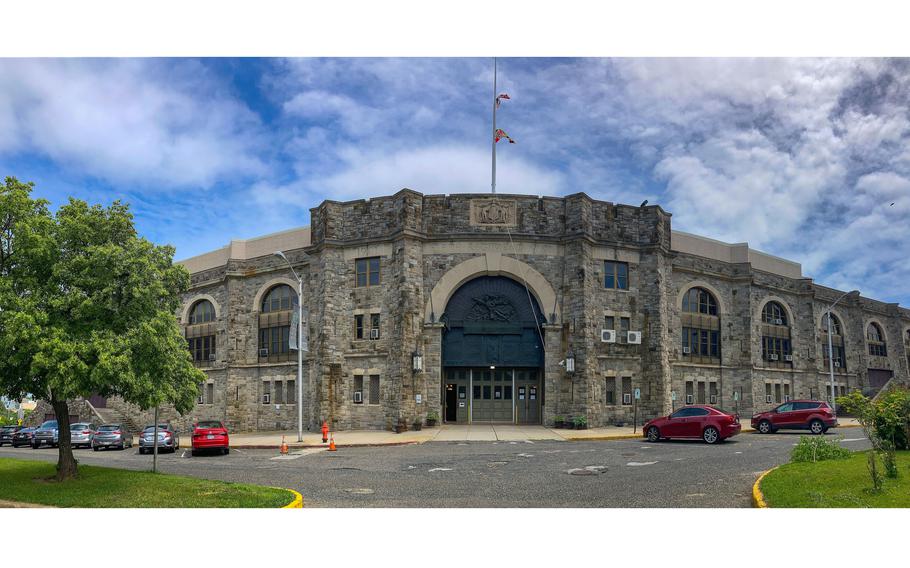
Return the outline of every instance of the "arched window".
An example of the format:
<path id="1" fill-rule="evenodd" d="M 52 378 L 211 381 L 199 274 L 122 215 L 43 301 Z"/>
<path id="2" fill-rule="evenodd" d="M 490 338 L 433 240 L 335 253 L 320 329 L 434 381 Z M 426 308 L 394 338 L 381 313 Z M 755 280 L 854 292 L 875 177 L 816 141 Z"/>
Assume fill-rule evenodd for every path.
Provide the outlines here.
<path id="1" fill-rule="evenodd" d="M 698 287 L 693 287 L 683 295 L 681 320 L 682 336 L 682 351 L 683 357 L 695 361 L 706 358 L 711 359 L 720 359 L 720 325 L 716 299 L 708 290 Z"/>
<path id="2" fill-rule="evenodd" d="M 290 327 L 292 314 L 292 308 L 296 308 L 296 295 L 288 285 L 282 283 L 270 289 L 263 299 L 259 316 L 259 349 L 258 356 L 260 361 L 275 362 L 287 361 L 291 359 L 289 344 Z"/>
<path id="3" fill-rule="evenodd" d="M 762 321 L 767 324 L 788 326 L 787 315 L 782 305 L 777 302 L 771 301 L 766 304 L 762 312 Z"/>
<path id="4" fill-rule="evenodd" d="M 833 360 L 835 368 L 839 368 L 841 372 L 846 371 L 845 362 L 846 363 L 844 341 L 841 323 L 836 315 L 831 314 L 831 351 L 834 355 Z M 828 313 L 825 313 L 822 318 L 821 336 L 823 359 L 825 369 L 830 368 L 829 342 L 827 337 L 828 331 Z"/>
<path id="5" fill-rule="evenodd" d="M 867 342 L 869 345 L 869 351 L 870 355 L 883 357 L 887 356 L 887 350 L 885 336 L 880 326 L 877 323 L 873 322 L 869 324 L 867 331 Z"/>
<path id="6" fill-rule="evenodd" d="M 185 332 L 185 336 L 194 362 L 200 366 L 209 366 L 216 358 L 215 312 L 213 304 L 208 300 L 203 299 L 195 303 L 191 308 Z"/>
<path id="7" fill-rule="evenodd" d="M 785 366 L 792 366 L 792 354 L 791 333 L 786 310 L 779 302 L 770 301 L 762 308 L 762 358 L 772 367 Z"/>

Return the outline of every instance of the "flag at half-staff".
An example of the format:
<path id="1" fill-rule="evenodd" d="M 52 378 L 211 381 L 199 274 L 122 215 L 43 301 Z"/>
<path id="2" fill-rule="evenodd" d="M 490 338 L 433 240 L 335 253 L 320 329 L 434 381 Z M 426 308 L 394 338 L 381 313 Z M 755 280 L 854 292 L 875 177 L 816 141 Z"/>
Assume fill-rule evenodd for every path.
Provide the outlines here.
<path id="1" fill-rule="evenodd" d="M 503 139 L 507 139 L 511 145 L 517 142 L 511 138 L 505 131 L 501 129 L 497 129 L 495 132 L 494 142 L 497 143 Z"/>

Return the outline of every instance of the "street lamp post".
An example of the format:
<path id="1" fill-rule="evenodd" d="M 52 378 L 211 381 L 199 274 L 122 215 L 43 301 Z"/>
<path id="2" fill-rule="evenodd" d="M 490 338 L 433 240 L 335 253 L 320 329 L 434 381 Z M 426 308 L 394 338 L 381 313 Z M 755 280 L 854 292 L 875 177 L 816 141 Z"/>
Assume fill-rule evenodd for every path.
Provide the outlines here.
<path id="1" fill-rule="evenodd" d="M 298 442 L 303 442 L 303 380 L 302 376 L 303 356 L 303 352 L 301 344 L 303 336 L 303 280 L 301 276 L 297 274 L 290 262 L 282 251 L 277 251 L 272 254 L 283 259 L 288 265 L 298 283 L 298 324 L 296 345 L 298 354 L 297 391 L 297 410 Z"/>
<path id="2" fill-rule="evenodd" d="M 859 290 L 852 290 L 854 291 L 846 292 L 839 297 L 827 308 L 827 325 L 828 345 L 829 367 L 831 402 L 834 413 L 836 414 L 836 410 L 835 389 L 833 351 L 832 338 L 831 311 L 841 300 L 849 295 L 859 294 Z"/>

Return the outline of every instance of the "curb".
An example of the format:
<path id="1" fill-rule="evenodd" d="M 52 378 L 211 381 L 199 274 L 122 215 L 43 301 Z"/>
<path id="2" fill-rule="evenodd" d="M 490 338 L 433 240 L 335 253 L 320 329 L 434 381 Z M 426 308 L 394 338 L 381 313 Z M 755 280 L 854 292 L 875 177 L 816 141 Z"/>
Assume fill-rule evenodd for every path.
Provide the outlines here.
<path id="1" fill-rule="evenodd" d="M 605 441 L 616 440 L 639 439 L 644 439 L 644 434 L 629 434 L 627 435 L 603 436 L 581 437 L 564 437 L 564 440 L 569 441 Z"/>
<path id="2" fill-rule="evenodd" d="M 380 447 L 385 446 L 400 446 L 424 443 L 419 441 L 407 441 L 403 442 L 379 443 L 351 444 L 336 444 L 336 448 Z M 255 444 L 245 445 L 231 444 L 231 449 L 280 449 L 280 444 L 273 445 L 267 444 Z M 304 445 L 288 444 L 289 450 L 299 449 L 328 448 L 328 444 L 316 444 Z"/>
<path id="3" fill-rule="evenodd" d="M 766 501 L 764 500 L 764 496 L 760 488 L 760 484 L 764 477 L 779 467 L 778 465 L 761 473 L 755 482 L 752 489 L 752 504 L 754 508 L 769 508 Z"/>
<path id="4" fill-rule="evenodd" d="M 298 492 L 294 490 L 290 489 L 284 489 L 291 493 L 295 496 L 293 500 L 288 504 L 280 508 L 303 508 L 303 499 L 302 495 Z"/>

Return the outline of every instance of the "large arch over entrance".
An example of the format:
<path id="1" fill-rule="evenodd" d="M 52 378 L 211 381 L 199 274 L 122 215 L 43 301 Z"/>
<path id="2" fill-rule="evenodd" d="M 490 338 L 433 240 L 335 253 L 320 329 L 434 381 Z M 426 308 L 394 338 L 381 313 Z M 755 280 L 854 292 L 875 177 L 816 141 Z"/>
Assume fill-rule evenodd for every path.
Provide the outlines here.
<path id="1" fill-rule="evenodd" d="M 440 320 L 445 326 L 442 337 L 443 393 L 444 421 L 464 423 L 477 422 L 492 422 L 534 424 L 540 423 L 543 398 L 543 382 L 544 346 L 542 326 L 546 320 L 537 299 L 520 282 L 505 276 L 480 275 L 465 282 L 449 297 Z"/>

